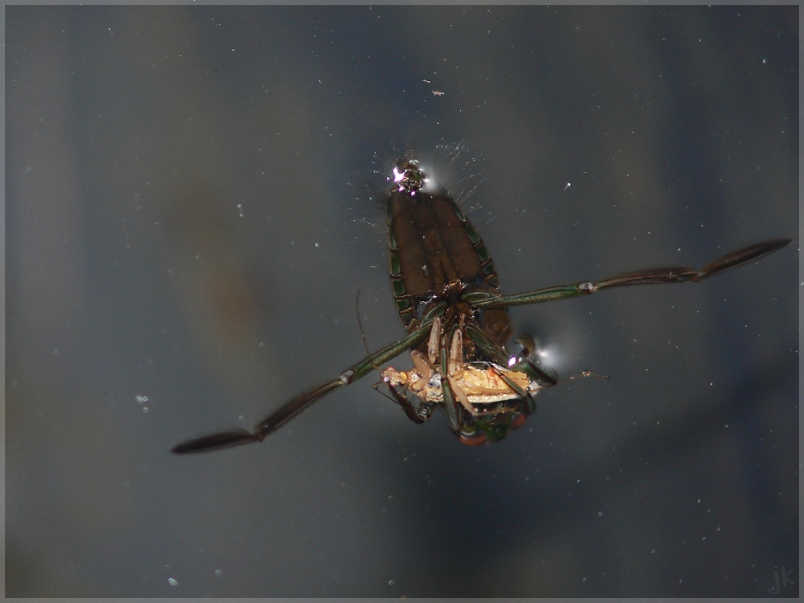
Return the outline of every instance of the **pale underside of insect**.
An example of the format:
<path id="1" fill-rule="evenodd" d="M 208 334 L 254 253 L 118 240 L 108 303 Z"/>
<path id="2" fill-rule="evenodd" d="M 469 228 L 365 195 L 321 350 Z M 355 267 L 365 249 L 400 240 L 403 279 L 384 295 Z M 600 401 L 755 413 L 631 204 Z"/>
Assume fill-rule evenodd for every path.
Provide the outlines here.
<path id="1" fill-rule="evenodd" d="M 383 382 L 391 388 L 401 387 L 425 403 L 444 403 L 444 388 L 441 383 L 446 378 L 452 393 L 465 410 L 475 416 L 498 412 L 475 407 L 516 399 L 524 392 L 534 396 L 542 386 L 536 379 L 532 379 L 524 372 L 509 369 L 493 362 L 482 362 L 466 363 L 461 331 L 456 331 L 450 343 L 446 374 L 442 371 L 442 367 L 439 363 L 439 354 L 442 347 L 446 347 L 441 329 L 440 318 L 435 318 L 430 334 L 427 356 L 418 350 L 412 350 L 410 354 L 413 368 L 408 371 L 398 371 L 389 366 L 381 373 Z M 515 410 L 512 406 L 509 411 Z"/>

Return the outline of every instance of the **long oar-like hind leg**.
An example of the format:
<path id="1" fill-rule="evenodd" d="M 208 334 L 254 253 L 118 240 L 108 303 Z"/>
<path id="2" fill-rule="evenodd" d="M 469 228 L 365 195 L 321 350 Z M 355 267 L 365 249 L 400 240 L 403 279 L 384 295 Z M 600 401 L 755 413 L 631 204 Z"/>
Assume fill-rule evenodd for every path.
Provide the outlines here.
<path id="1" fill-rule="evenodd" d="M 690 281 L 697 282 L 759 259 L 780 249 L 789 243 L 791 239 L 775 239 L 756 244 L 728 254 L 716 259 L 700 270 L 684 266 L 666 267 L 640 270 L 595 282 L 583 282 L 542 289 L 514 295 L 504 295 L 482 291 L 474 291 L 465 293 L 462 300 L 477 308 L 497 308 L 540 303 L 594 293 L 603 289 L 626 286 L 674 283 Z"/>
<path id="2" fill-rule="evenodd" d="M 342 372 L 338 377 L 294 398 L 272 413 L 257 425 L 252 433 L 242 428 L 209 435 L 183 442 L 172 449 L 174 453 L 186 453 L 205 452 L 227 447 L 254 442 L 259 442 L 318 400 L 336 389 L 354 382 L 368 374 L 383 364 L 416 345 L 429 334 L 435 316 L 445 311 L 442 303 L 433 309 L 420 326 L 405 337 L 371 355 Z"/>

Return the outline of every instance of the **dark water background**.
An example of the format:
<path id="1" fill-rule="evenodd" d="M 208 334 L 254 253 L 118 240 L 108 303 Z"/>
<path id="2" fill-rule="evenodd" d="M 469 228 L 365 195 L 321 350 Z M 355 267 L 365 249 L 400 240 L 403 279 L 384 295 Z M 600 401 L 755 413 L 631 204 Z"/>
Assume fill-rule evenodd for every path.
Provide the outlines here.
<path id="1" fill-rule="evenodd" d="M 798 237 L 798 8 L 735 7 L 306 7 L 6 7 L 7 247 L 6 594 L 20 596 L 766 596 L 782 569 L 796 568 L 781 595 L 798 595 L 798 433 L 797 242 L 763 261 L 698 285 L 628 289 L 512 311 L 515 328 L 536 333 L 564 377 L 589 369 L 612 377 L 568 382 L 538 396 L 539 410 L 525 427 L 497 446 L 462 448 L 450 434 L 443 416 L 417 427 L 371 387 L 371 377 L 331 396 L 260 445 L 189 458 L 168 454 L 177 441 L 231 425 L 250 426 L 287 398 L 338 373 L 365 354 L 355 314 L 356 288 L 366 337 L 374 350 L 402 335 L 385 272 L 383 212 L 365 193 L 375 151 L 388 158 L 410 146 L 427 155 L 442 141 L 469 145 L 481 186 L 463 205 L 486 241 L 507 293 L 601 277 L 644 266 L 686 263 L 700 266 L 720 254 L 768 237 Z"/>

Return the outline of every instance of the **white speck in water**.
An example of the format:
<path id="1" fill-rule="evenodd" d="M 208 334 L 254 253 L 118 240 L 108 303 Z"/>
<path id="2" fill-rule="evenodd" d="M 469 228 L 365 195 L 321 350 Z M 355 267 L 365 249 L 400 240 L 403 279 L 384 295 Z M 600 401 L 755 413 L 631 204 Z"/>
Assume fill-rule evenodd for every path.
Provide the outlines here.
<path id="1" fill-rule="evenodd" d="M 143 407 L 143 413 L 147 413 L 149 412 L 149 408 L 146 406 L 147 407 Z"/>
<path id="2" fill-rule="evenodd" d="M 222 571 L 218 569 L 216 569 L 214 573 L 217 578 L 220 578 L 222 575 Z"/>
<path id="3" fill-rule="evenodd" d="M 319 242 L 318 244 L 317 241 L 314 245 L 317 249 L 319 246 Z"/>
<path id="4" fill-rule="evenodd" d="M 243 205 L 238 203 L 237 206 L 239 214 L 239 217 L 242 218 L 244 217 Z"/>
<path id="5" fill-rule="evenodd" d="M 147 395 L 136 395 L 135 398 L 136 402 L 140 404 L 147 402 L 148 402 L 149 399 Z"/>
<path id="6" fill-rule="evenodd" d="M 598 517 L 602 517 L 603 516 L 603 512 L 602 511 L 598 511 Z"/>
<path id="7" fill-rule="evenodd" d="M 388 581 L 388 583 L 391 587 L 392 586 L 395 584 L 395 580 L 392 579 Z"/>
<path id="8" fill-rule="evenodd" d="M 567 190 L 571 185 L 571 183 L 569 182 L 567 182 L 563 190 Z"/>
<path id="9" fill-rule="evenodd" d="M 173 578 L 168 578 L 168 581 L 170 585 L 175 587 L 176 586 L 178 585 L 178 581 Z"/>

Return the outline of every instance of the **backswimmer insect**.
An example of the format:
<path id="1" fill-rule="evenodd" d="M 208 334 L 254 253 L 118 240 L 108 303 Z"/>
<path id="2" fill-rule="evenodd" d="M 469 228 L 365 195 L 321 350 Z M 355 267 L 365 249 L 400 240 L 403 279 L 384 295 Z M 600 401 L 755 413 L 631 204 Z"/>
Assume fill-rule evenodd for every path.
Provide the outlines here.
<path id="1" fill-rule="evenodd" d="M 614 287 L 700 281 L 759 259 L 784 247 L 791 239 L 775 239 L 761 242 L 719 257 L 700 270 L 684 266 L 643 269 L 594 282 L 587 281 L 545 288 L 513 295 L 502 294 L 493 261 L 480 236 L 445 188 L 429 178 L 410 152 L 387 177 L 392 184 L 387 196 L 388 263 L 394 301 L 408 335 L 348 367 L 339 376 L 295 397 L 259 422 L 252 432 L 240 428 L 185 441 L 171 449 L 176 453 L 203 452 L 262 440 L 325 395 L 379 370 L 392 398 L 413 422 L 422 423 L 429 419 L 437 407 L 443 410 L 453 433 L 463 444 L 474 445 L 500 440 L 522 425 L 536 409 L 534 397 L 541 389 L 558 384 L 557 372 L 542 363 L 532 338 L 516 337 L 523 350 L 518 356 L 509 354 L 507 347 L 512 331 L 506 308 L 586 295 Z M 402 372 L 383 365 L 409 350 L 413 368 Z"/>

